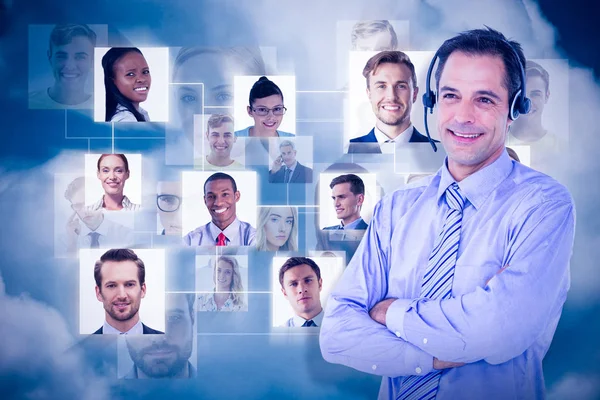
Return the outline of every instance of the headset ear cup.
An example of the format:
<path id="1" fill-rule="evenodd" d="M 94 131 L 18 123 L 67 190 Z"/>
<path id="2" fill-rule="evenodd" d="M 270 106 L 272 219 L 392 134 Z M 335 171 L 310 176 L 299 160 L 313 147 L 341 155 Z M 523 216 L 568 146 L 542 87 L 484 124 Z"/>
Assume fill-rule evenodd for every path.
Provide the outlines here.
<path id="1" fill-rule="evenodd" d="M 422 100 L 425 107 L 430 109 L 431 111 L 434 107 L 436 102 L 436 97 L 433 91 L 429 90 L 429 91 L 423 94 L 423 96 Z"/>
<path id="2" fill-rule="evenodd" d="M 521 114 L 528 114 L 531 108 L 531 101 L 529 98 L 525 97 L 524 97 L 519 111 L 520 111 Z"/>

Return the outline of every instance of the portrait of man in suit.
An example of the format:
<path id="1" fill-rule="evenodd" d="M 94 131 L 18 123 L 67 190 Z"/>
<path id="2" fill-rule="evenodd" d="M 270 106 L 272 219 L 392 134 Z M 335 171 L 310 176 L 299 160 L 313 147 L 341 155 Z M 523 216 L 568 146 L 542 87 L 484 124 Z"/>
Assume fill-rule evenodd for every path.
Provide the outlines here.
<path id="1" fill-rule="evenodd" d="M 123 334 L 128 335 L 151 334 L 164 334 L 143 324 L 140 319 L 139 314 L 142 299 L 146 295 L 145 272 L 145 264 L 131 249 L 110 249 L 103 254 L 95 264 L 94 271 L 94 277 L 96 284 L 95 290 L 98 301 L 102 302 L 105 312 L 105 322 L 94 334 Z"/>
<path id="2" fill-rule="evenodd" d="M 325 227 L 324 230 L 366 230 L 368 226 L 366 222 L 361 218 L 360 213 L 365 197 L 365 185 L 361 178 L 354 174 L 344 174 L 333 179 L 330 185 L 332 192 L 331 199 L 332 197 L 337 218 L 340 219 L 340 225 Z"/>
<path id="3" fill-rule="evenodd" d="M 290 328 L 297 327 L 320 327 L 323 316 L 323 309 L 321 303 L 320 296 L 323 285 L 320 268 L 312 259 L 304 257 L 290 257 L 282 266 L 279 271 L 279 281 L 283 295 L 289 302 L 294 313 L 293 317 L 290 318 L 281 326 Z"/>
<path id="4" fill-rule="evenodd" d="M 273 163 L 269 172 L 269 183 L 311 183 L 313 172 L 311 168 L 305 166 L 298 162 L 296 158 L 297 152 L 294 142 L 289 140 L 283 140 L 279 145 L 279 150 L 280 154 Z"/>
<path id="5" fill-rule="evenodd" d="M 415 142 L 428 142 L 427 137 L 421 134 L 413 127 L 410 117 L 413 103 L 417 100 L 418 90 L 415 68 L 409 57 L 401 51 L 382 51 L 370 58 L 363 69 L 363 75 L 366 79 L 366 92 L 377 120 L 374 128 L 366 135 L 351 139 L 348 149 L 348 153 L 374 153 L 393 154 L 396 147 Z"/>

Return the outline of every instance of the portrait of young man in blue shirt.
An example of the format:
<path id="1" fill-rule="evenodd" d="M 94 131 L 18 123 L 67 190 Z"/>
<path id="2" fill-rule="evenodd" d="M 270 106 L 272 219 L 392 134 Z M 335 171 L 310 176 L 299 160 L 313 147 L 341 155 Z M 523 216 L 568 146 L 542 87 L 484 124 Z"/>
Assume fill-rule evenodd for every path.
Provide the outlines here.
<path id="1" fill-rule="evenodd" d="M 550 345 L 560 317 L 570 283 L 569 264 L 573 246 L 575 217 L 574 203 L 567 189 L 550 177 L 509 159 L 504 145 L 509 127 L 520 113 L 527 113 L 527 99 L 522 95 L 525 58 L 519 44 L 489 28 L 467 31 L 444 42 L 437 54 L 439 63 L 435 76 L 438 98 L 438 132 L 447 154 L 444 164 L 436 174 L 386 196 L 377 206 L 364 238 L 328 301 L 320 335 L 321 352 L 326 360 L 383 377 L 379 397 L 394 399 L 476 399 L 489 398 L 540 399 L 545 397 L 542 361 Z"/>

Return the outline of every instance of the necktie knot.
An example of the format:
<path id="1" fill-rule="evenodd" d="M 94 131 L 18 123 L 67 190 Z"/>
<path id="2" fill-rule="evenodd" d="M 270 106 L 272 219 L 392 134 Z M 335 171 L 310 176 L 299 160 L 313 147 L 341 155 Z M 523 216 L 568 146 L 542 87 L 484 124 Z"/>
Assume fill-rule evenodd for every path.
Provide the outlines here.
<path id="1" fill-rule="evenodd" d="M 460 189 L 457 183 L 454 183 L 447 188 L 445 193 L 446 201 L 450 208 L 457 211 L 463 211 L 465 204 L 465 197 L 461 194 Z"/>
<path id="2" fill-rule="evenodd" d="M 226 246 L 226 242 L 227 238 L 221 231 L 217 237 L 217 246 Z"/>
<path id="3" fill-rule="evenodd" d="M 303 323 L 302 327 L 311 327 L 316 326 L 315 322 L 312 320 L 307 320 Z"/>

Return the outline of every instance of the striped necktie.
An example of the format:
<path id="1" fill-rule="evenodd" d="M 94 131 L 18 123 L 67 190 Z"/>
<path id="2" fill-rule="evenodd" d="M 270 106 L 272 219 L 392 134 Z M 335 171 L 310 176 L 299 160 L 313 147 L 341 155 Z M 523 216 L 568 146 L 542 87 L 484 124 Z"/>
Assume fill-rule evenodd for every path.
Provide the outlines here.
<path id="1" fill-rule="evenodd" d="M 454 272 L 459 245 L 463 211 L 465 201 L 457 184 L 453 183 L 445 190 L 445 198 L 449 208 L 442 231 L 436 240 L 428 262 L 428 266 L 423 278 L 420 297 L 432 299 L 446 299 L 451 297 Z M 408 376 L 404 378 L 397 400 L 416 400 L 435 399 L 437 392 L 442 370 L 435 370 L 425 375 L 419 375 Z"/>
<path id="2" fill-rule="evenodd" d="M 289 183 L 291 173 L 291 169 L 290 169 L 286 167 L 284 174 L 284 183 Z"/>

